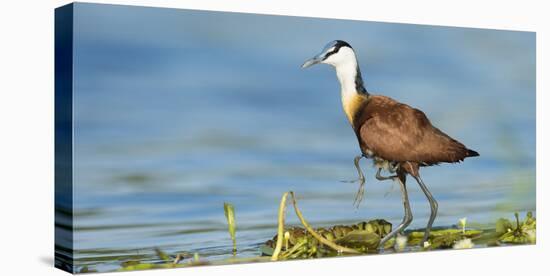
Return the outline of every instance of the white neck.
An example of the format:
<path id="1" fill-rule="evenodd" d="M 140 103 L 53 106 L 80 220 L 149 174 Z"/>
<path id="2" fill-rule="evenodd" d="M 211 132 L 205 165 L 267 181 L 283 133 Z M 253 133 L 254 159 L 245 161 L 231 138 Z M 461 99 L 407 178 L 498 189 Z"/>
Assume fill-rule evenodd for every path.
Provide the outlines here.
<path id="1" fill-rule="evenodd" d="M 362 101 L 368 94 L 363 85 L 358 66 L 358 63 L 354 52 L 351 48 L 342 48 L 336 53 L 328 57 L 324 62 L 331 65 L 335 68 L 337 77 L 341 86 L 341 99 L 344 110 L 351 124 L 353 124 L 353 118 L 356 111 Z"/>
<path id="2" fill-rule="evenodd" d="M 339 50 L 339 51 L 328 58 L 323 62 L 331 65 L 335 68 L 337 76 L 341 86 L 341 90 L 342 100 L 345 101 L 351 97 L 357 94 L 366 92 L 362 86 L 361 82 L 361 91 L 357 91 L 358 88 L 356 83 L 358 71 L 358 64 L 356 56 L 354 52 L 351 48 L 345 47 Z"/>
<path id="3" fill-rule="evenodd" d="M 345 101 L 351 97 L 359 93 L 356 90 L 356 83 L 355 83 L 357 72 L 357 62 L 354 58 L 342 63 L 335 65 L 337 77 L 341 86 L 341 91 L 342 101 Z"/>

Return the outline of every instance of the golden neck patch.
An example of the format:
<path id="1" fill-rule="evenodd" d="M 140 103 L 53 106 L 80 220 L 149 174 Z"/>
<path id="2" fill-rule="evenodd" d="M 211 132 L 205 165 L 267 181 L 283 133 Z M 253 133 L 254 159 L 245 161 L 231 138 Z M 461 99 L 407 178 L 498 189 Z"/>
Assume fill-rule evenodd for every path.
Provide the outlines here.
<path id="1" fill-rule="evenodd" d="M 353 122 L 355 115 L 359 109 L 362 105 L 367 99 L 365 96 L 355 93 L 352 94 L 342 95 L 342 102 L 344 111 L 350 123 L 353 125 Z"/>

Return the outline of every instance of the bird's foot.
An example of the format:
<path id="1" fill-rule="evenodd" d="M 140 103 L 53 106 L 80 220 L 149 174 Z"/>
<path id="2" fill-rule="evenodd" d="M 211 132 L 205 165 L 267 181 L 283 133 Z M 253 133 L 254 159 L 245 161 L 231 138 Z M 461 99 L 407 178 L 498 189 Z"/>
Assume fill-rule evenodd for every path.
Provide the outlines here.
<path id="1" fill-rule="evenodd" d="M 431 245 L 430 244 L 428 240 L 429 236 L 429 235 L 430 234 L 425 232 L 425 234 L 419 245 L 422 249 L 427 248 Z"/>
<path id="2" fill-rule="evenodd" d="M 377 176 L 376 179 L 380 181 L 391 180 L 397 180 L 398 176 L 396 175 L 392 175 L 394 176 L 386 176 L 388 177 L 382 176 Z"/>
<path id="3" fill-rule="evenodd" d="M 381 173 L 382 168 L 379 168 L 375 176 L 377 180 L 381 181 L 390 180 L 396 180 L 398 179 L 398 175 L 382 176 Z"/>

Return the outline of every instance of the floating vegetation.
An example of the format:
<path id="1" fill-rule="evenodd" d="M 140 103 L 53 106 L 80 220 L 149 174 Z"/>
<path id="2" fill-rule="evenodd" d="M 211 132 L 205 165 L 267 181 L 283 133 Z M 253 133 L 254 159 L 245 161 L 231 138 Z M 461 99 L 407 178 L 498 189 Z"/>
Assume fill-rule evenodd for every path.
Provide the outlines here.
<path id="1" fill-rule="evenodd" d="M 235 207 L 230 203 L 224 203 L 224 213 L 227 220 L 228 230 L 233 246 L 233 257 L 214 261 L 203 258 L 196 252 L 180 252 L 175 255 L 171 255 L 158 248 L 153 248 L 156 256 L 156 261 L 143 261 L 136 256 L 120 261 L 120 271 L 142 270 L 162 268 L 166 268 L 258 262 L 338 256 L 410 251 L 420 251 L 442 249 L 464 249 L 477 247 L 498 246 L 508 244 L 536 244 L 536 220 L 532 212 L 527 212 L 524 219 L 520 221 L 519 214 L 515 212 L 515 221 L 504 218 L 498 219 L 494 226 L 487 229 L 472 229 L 467 227 L 467 218 L 460 218 L 456 225 L 446 228 L 436 228 L 431 231 L 427 240 L 424 244 L 420 244 L 424 234 L 424 229 L 406 231 L 387 241 L 385 245 L 380 244 L 381 239 L 392 231 L 392 224 L 383 219 L 374 219 L 353 224 L 314 228 L 307 221 L 299 208 L 293 192 L 283 193 L 279 207 L 277 232 L 274 237 L 259 246 L 257 257 L 249 257 L 245 258 L 237 256 L 236 230 Z M 301 225 L 285 226 L 285 221 L 288 197 Z M 80 269 L 80 273 L 96 272 L 84 265 Z"/>
<path id="2" fill-rule="evenodd" d="M 411 251 L 418 250 L 446 249 L 450 248 L 459 249 L 499 245 L 503 243 L 527 244 L 536 242 L 536 221 L 531 212 L 528 212 L 524 221 L 520 222 L 516 212 L 516 225 L 512 224 L 509 220 L 502 218 L 497 221 L 494 229 L 466 229 L 467 218 L 460 219 L 456 227 L 436 229 L 432 230 L 426 242 L 420 244 L 424 234 L 424 229 L 403 232 L 403 234 L 389 240 L 381 247 L 380 240 L 392 230 L 392 224 L 382 219 L 376 219 L 351 225 L 340 225 L 324 228 L 312 228 L 305 220 L 297 206 L 294 194 L 290 192 L 283 195 L 279 212 L 279 231 L 272 239 L 267 241 L 260 248 L 263 255 L 272 256 L 272 260 L 297 259 L 326 257 L 347 254 L 368 254 L 385 252 L 387 250 L 391 252 L 399 252 L 407 249 Z M 284 227 L 284 209 L 287 194 L 291 195 L 296 214 L 304 227 Z M 285 243 L 284 248 L 278 245 Z M 285 237 L 280 238 L 283 232 Z"/>
<path id="3" fill-rule="evenodd" d="M 496 226 L 496 232 L 500 234 L 499 241 L 505 243 L 517 244 L 536 243 L 536 219 L 533 217 L 532 212 L 528 212 L 525 219 L 521 222 L 520 222 L 518 213 L 515 213 L 516 222 L 514 226 L 509 220 L 501 218 L 497 221 Z"/>
<path id="4" fill-rule="evenodd" d="M 197 266 L 210 265 L 236 264 L 241 263 L 262 262 L 269 261 L 268 257 L 239 258 L 229 258 L 224 260 L 212 261 L 202 260 L 198 253 L 190 255 L 186 253 L 182 254 L 178 254 L 175 256 L 165 260 L 163 256 L 170 256 L 160 250 L 156 250 L 159 261 L 157 262 L 147 262 L 133 261 L 132 263 L 124 262 L 121 264 L 121 268 L 117 271 L 126 271 L 145 270 L 154 269 L 177 268 Z M 180 261 L 185 260 L 185 263 Z M 87 271 L 91 272 L 93 271 L 89 270 Z"/>
<path id="5" fill-rule="evenodd" d="M 477 237 L 481 235 L 484 232 L 480 230 L 470 230 L 456 229 L 452 228 L 450 229 L 445 229 L 435 230 L 431 231 L 428 240 L 429 245 L 422 245 L 424 249 L 440 249 L 451 248 L 458 242 L 465 239 L 469 239 Z M 423 230 L 419 231 L 412 231 L 408 233 L 408 246 L 419 246 L 424 234 Z"/>
<path id="6" fill-rule="evenodd" d="M 289 227 L 284 230 L 284 242 L 285 246 L 282 249 L 282 253 L 278 259 L 295 259 L 330 256 L 346 253 L 350 254 L 375 253 L 382 237 L 371 229 L 377 227 L 378 220 L 374 221 L 364 222 L 352 225 L 338 225 L 326 228 L 317 228 L 311 229 L 321 237 L 335 244 L 347 249 L 348 250 L 335 250 L 329 246 L 327 246 L 316 237 L 309 233 L 305 228 L 299 227 Z M 264 255 L 273 255 L 275 241 L 279 240 L 277 235 L 260 247 L 261 251 Z M 384 223 L 388 222 L 380 220 Z"/>

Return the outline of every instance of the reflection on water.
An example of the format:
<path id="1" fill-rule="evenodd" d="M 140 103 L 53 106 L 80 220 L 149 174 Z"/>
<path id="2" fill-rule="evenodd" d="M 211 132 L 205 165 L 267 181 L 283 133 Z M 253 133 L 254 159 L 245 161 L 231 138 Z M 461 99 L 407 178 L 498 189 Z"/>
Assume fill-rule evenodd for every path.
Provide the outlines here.
<path id="1" fill-rule="evenodd" d="M 119 261 L 131 258 L 155 259 L 153 248 L 158 247 L 169 253 L 196 252 L 209 259 L 221 259 L 230 256 L 232 247 L 224 217 L 223 202 L 233 202 L 236 210 L 238 255 L 258 256 L 258 245 L 275 235 L 278 201 L 283 191 L 294 190 L 298 196 L 303 213 L 316 227 L 382 217 L 396 224 L 403 217 L 399 189 L 389 182 L 376 182 L 371 164 L 363 163 L 367 176 L 365 200 L 357 211 L 352 205 L 357 186 L 339 181 L 356 177 L 352 159 L 359 151 L 355 137 L 341 110 L 338 84 L 331 68 L 320 66 L 304 72 L 299 66 L 329 40 L 345 39 L 356 48 L 368 91 L 389 96 L 424 110 L 435 125 L 480 153 L 482 157 L 469 159 L 463 164 L 437 166 L 422 170 L 424 179 L 439 202 L 440 210 L 435 225 L 453 225 L 461 216 L 484 225 L 514 211 L 535 210 L 535 37 L 532 33 L 300 18 L 77 4 L 75 20 L 75 218 L 75 242 L 77 265 L 87 264 L 101 271 L 116 269 Z M 419 188 L 410 180 L 410 197 L 415 219 L 410 228 L 425 227 L 430 208 Z M 288 223 L 298 223 L 291 215 Z"/>

